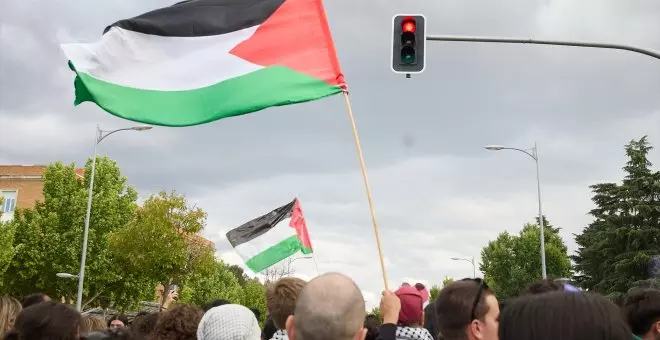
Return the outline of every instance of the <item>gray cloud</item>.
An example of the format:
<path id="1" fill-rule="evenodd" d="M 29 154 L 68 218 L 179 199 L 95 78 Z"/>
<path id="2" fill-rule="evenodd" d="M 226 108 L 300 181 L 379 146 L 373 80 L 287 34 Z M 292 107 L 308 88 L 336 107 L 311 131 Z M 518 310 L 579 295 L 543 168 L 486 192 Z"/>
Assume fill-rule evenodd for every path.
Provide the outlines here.
<path id="1" fill-rule="evenodd" d="M 481 247 L 503 230 L 516 231 L 535 216 L 534 163 L 523 155 L 512 152 L 488 153 L 481 146 L 496 143 L 528 148 L 539 141 L 545 210 L 551 221 L 565 229 L 562 234 L 572 250 L 575 246 L 571 236 L 589 222 L 590 183 L 620 180 L 624 143 L 646 134 L 660 149 L 660 61 L 624 52 L 552 47 L 430 42 L 427 71 L 409 80 L 389 72 L 390 17 L 399 12 L 415 12 L 427 15 L 430 33 L 537 37 L 557 39 L 569 38 L 630 43 L 660 50 L 660 2 L 648 0 L 622 2 L 613 0 L 475 1 L 364 1 L 334 0 L 325 2 L 343 70 L 346 75 L 373 188 L 390 278 L 395 283 L 410 277 L 437 283 L 446 275 L 461 277 L 471 275 L 469 264 L 447 260 L 453 256 L 477 256 Z M 338 96 L 311 103 L 271 109 L 255 114 L 185 129 L 157 128 L 149 132 L 118 135 L 103 142 L 99 151 L 117 159 L 131 182 L 144 194 L 175 187 L 209 212 L 208 236 L 217 240 L 219 252 L 230 261 L 237 260 L 223 239 L 223 232 L 300 194 L 316 246 L 321 270 L 342 270 L 353 276 L 364 290 L 377 293 L 382 287 L 367 206 L 343 99 Z M 174 2 L 165 0 L 96 2 L 8 0 L 0 14 L 0 163 L 36 164 L 58 160 L 81 163 L 91 153 L 94 124 L 110 129 L 132 124 L 109 115 L 90 104 L 73 107 L 73 77 L 59 48 L 59 43 L 96 40 L 108 23 Z M 313 275 L 313 266 L 302 259 L 295 264 L 303 275 Z M 654 151 L 651 158 L 660 163 L 660 152 Z"/>

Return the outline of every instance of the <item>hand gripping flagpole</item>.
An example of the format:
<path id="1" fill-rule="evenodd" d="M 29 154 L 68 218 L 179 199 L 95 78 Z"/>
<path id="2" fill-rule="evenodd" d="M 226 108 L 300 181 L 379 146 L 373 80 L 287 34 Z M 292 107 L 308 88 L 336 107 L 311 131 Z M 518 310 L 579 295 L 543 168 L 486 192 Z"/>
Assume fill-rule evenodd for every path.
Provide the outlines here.
<path id="1" fill-rule="evenodd" d="M 352 110 L 348 92 L 345 89 L 343 93 L 346 104 L 349 120 L 351 124 L 360 164 L 362 174 L 367 195 L 373 228 L 377 246 L 379 255 L 380 264 L 383 280 L 385 290 L 389 290 L 388 283 L 383 254 L 375 211 L 373 202 L 372 195 L 362 151 L 359 139 L 356 125 Z"/>

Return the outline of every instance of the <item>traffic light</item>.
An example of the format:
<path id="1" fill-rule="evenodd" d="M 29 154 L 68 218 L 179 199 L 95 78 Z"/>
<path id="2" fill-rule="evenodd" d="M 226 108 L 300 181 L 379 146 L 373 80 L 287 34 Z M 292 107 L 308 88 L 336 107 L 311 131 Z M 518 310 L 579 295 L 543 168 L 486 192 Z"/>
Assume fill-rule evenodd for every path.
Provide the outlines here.
<path id="1" fill-rule="evenodd" d="M 396 73 L 401 73 L 410 74 L 423 72 L 425 67 L 425 46 L 426 42 L 425 29 L 425 17 L 422 15 L 408 15 L 401 14 L 393 16 L 392 55 L 392 70 Z"/>

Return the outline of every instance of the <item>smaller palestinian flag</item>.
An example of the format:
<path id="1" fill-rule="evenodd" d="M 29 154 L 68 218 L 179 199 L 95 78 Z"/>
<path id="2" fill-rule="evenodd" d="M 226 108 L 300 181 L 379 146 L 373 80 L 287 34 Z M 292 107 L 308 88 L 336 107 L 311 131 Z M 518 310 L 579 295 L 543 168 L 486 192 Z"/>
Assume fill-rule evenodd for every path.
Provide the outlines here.
<path id="1" fill-rule="evenodd" d="M 309 254 L 313 252 L 311 242 L 299 200 L 297 198 L 290 203 L 252 220 L 238 227 L 227 232 L 226 236 L 230 243 L 246 263 L 247 267 L 256 273 L 261 271 L 291 256 L 300 251 L 304 254 Z"/>
<path id="2" fill-rule="evenodd" d="M 293 104 L 314 100 L 342 92 L 345 86 L 331 34 L 321 0 L 187 0 L 131 18 L 121 20 L 107 27 L 99 41 L 92 43 L 63 44 L 62 48 L 76 77 L 74 82 L 75 90 L 75 105 L 85 102 L 92 102 L 113 115 L 134 121 L 163 126 L 190 126 L 258 111 L 269 107 Z"/>

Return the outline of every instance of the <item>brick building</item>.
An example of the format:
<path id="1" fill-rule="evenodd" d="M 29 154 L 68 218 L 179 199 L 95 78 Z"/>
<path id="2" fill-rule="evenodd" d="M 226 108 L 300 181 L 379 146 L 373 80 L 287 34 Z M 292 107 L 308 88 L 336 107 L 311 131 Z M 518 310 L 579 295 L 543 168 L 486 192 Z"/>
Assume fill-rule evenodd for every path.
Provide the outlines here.
<path id="1" fill-rule="evenodd" d="M 15 208 L 30 208 L 34 206 L 37 201 L 43 200 L 43 176 L 47 166 L 41 165 L 0 165 L 0 195 L 5 199 L 1 207 L 2 214 L 1 221 L 7 221 L 12 219 Z M 76 169 L 76 173 L 81 179 L 84 169 Z"/>

